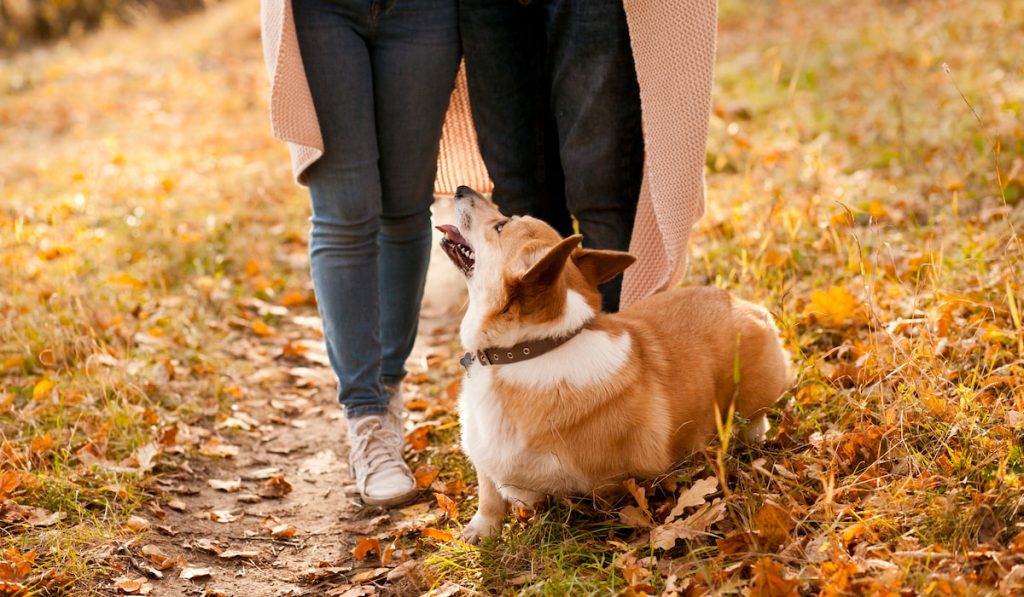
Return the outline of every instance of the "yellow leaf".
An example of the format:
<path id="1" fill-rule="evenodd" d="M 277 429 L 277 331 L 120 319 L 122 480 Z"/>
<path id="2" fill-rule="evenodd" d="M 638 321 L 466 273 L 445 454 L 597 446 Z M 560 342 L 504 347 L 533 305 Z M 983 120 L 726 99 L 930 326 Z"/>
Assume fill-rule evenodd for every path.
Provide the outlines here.
<path id="1" fill-rule="evenodd" d="M 51 391 L 55 386 L 54 382 L 47 379 L 43 379 L 34 386 L 32 396 L 34 400 L 41 400 L 49 396 Z"/>
<path id="2" fill-rule="evenodd" d="M 145 288 L 145 284 L 140 280 L 129 274 L 125 273 L 119 273 L 107 277 L 106 281 L 112 284 L 130 287 L 136 289 L 141 289 Z"/>
<path id="3" fill-rule="evenodd" d="M 804 310 L 804 314 L 823 324 L 830 325 L 843 325 L 853 320 L 857 314 L 859 307 L 859 301 L 848 291 L 842 287 L 832 287 L 828 291 L 816 290 L 812 292 L 811 300 Z"/>

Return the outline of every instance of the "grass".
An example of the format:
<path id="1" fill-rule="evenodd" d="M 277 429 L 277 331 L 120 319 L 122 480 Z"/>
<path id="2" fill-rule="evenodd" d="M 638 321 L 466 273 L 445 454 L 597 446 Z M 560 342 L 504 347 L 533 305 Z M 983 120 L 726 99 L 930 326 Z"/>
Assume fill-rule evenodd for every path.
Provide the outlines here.
<path id="1" fill-rule="evenodd" d="M 701 534 L 665 550 L 653 548 L 648 533 L 620 522 L 620 507 L 558 500 L 530 518 L 509 521 L 502 537 L 477 549 L 455 542 L 420 541 L 428 583 L 504 594 L 766 593 L 993 594 L 1013 592 L 1006 578 L 1024 562 L 1024 388 L 1021 197 L 1024 192 L 1024 88 L 1020 68 L 1024 6 L 1010 0 L 919 2 L 781 0 L 771 4 L 722 0 L 715 98 L 708 158 L 708 211 L 694 236 L 688 283 L 722 286 L 772 309 L 797 363 L 799 382 L 772 414 L 773 432 L 765 446 L 711 446 L 659 486 L 646 485 L 656 522 L 663 520 L 679 491 L 708 476 L 719 477 L 726 515 Z M 0 549 L 9 565 L 30 558 L 29 572 L 16 580 L 39 592 L 102 592 L 96 580 L 119 572 L 112 550 L 135 535 L 124 522 L 152 497 L 151 473 L 139 473 L 139 452 L 177 422 L 207 426 L 239 396 L 261 391 L 236 382 L 247 367 L 231 347 L 277 324 L 245 307 L 253 299 L 281 303 L 309 295 L 305 240 L 307 207 L 304 192 L 291 183 L 284 147 L 269 137 L 255 4 L 245 1 L 216 6 L 204 15 L 127 30 L 110 29 L 70 45 L 22 53 L 0 65 L 0 121 L 0 152 L 0 473 L 7 512 L 36 507 L 64 517 L 40 528 L 24 522 L 0 523 Z M 462 523 L 473 511 L 474 474 L 457 447 L 451 384 L 461 370 L 451 358 L 429 371 L 436 420 L 445 424 L 415 456 L 415 464 L 437 466 L 457 501 Z M 178 456 L 159 456 L 155 475 L 176 471 Z"/>

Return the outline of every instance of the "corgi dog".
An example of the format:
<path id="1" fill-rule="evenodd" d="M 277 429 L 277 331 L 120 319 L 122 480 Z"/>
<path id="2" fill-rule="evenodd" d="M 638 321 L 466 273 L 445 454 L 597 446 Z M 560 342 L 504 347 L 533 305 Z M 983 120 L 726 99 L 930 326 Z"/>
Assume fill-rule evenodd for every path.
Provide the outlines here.
<path id="1" fill-rule="evenodd" d="M 704 446 L 716 433 L 716 414 L 733 410 L 751 422 L 743 432 L 750 441 L 762 441 L 768 426 L 765 413 L 791 385 L 790 361 L 768 310 L 712 287 L 680 288 L 660 292 L 616 314 L 602 313 L 598 286 L 624 271 L 636 259 L 626 252 L 581 249 L 579 234 L 564 239 L 546 223 L 531 217 L 505 217 L 491 201 L 467 187 L 460 187 L 455 197 L 455 224 L 441 226 L 441 247 L 466 278 L 469 301 L 460 332 L 466 370 L 459 401 L 463 448 L 475 467 L 479 483 L 479 508 L 462 533 L 470 544 L 495 534 L 503 524 L 509 503 L 531 507 L 547 495 L 576 496 L 615 490 L 625 478 L 653 478 L 670 470 L 673 465 Z"/>

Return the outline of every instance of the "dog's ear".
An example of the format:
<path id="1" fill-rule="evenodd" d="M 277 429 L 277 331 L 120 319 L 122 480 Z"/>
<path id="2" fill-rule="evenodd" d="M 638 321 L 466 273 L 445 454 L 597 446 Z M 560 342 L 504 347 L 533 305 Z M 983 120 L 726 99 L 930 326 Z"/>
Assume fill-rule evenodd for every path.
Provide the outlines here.
<path id="1" fill-rule="evenodd" d="M 536 285 L 545 286 L 553 284 L 558 279 L 573 251 L 576 250 L 583 236 L 577 234 L 564 239 L 546 252 L 522 277 L 522 282 L 529 285 Z"/>
<path id="2" fill-rule="evenodd" d="M 596 286 L 608 281 L 621 273 L 637 260 L 634 256 L 626 252 L 607 250 L 577 249 L 571 256 L 574 263 L 589 283 Z"/>

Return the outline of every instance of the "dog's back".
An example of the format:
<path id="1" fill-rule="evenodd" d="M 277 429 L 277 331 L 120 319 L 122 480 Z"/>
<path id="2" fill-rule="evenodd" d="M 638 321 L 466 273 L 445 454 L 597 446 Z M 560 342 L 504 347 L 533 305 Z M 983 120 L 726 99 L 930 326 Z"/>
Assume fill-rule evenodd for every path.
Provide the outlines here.
<path id="1" fill-rule="evenodd" d="M 762 416 L 792 384 L 789 355 L 782 346 L 776 326 L 767 310 L 714 287 L 691 287 L 667 290 L 635 304 L 617 316 L 646 337 L 644 342 L 652 353 L 645 364 L 652 368 L 652 376 L 662 380 L 663 392 L 674 404 L 673 412 L 679 419 L 679 432 L 676 443 L 678 452 L 688 453 L 702 446 L 715 431 L 714 407 L 705 397 L 713 396 L 721 413 L 726 413 L 734 399 L 736 412 L 757 425 L 750 435 L 759 440 L 766 428 Z"/>

